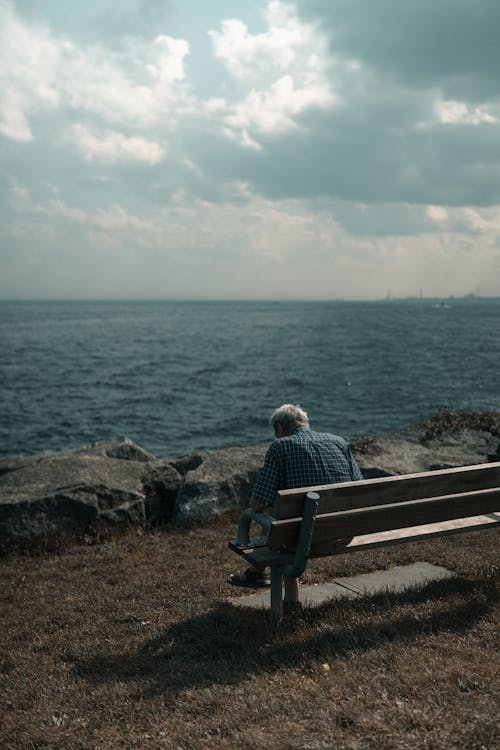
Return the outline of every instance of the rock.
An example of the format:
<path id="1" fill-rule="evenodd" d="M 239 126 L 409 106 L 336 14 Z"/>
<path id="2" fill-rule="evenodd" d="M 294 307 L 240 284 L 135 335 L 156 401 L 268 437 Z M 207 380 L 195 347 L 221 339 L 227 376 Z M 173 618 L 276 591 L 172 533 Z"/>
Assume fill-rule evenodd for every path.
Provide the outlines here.
<path id="1" fill-rule="evenodd" d="M 157 461 L 151 469 L 143 476 L 143 483 L 145 495 L 145 512 L 147 521 L 151 524 L 157 524 L 169 521 L 172 517 L 176 503 L 178 490 L 181 482 L 182 476 L 174 465 L 166 461 Z"/>
<path id="2" fill-rule="evenodd" d="M 5 474 L 30 465 L 36 464 L 49 458 L 67 456 L 99 456 L 124 460 L 144 462 L 157 461 L 158 459 L 151 453 L 142 448 L 126 437 L 125 437 L 117 441 L 99 441 L 76 449 L 63 452 L 46 452 L 32 456 L 17 456 L 4 459 L 0 459 L 0 477 Z"/>
<path id="3" fill-rule="evenodd" d="M 200 466 L 203 461 L 203 455 L 199 453 L 194 453 L 196 454 L 191 454 L 172 461 L 172 464 L 177 471 L 182 475 L 194 470 Z"/>
<path id="4" fill-rule="evenodd" d="M 17 456 L 4 459 L 0 459 L 0 477 L 10 472 L 26 466 L 32 464 L 39 462 L 43 456 L 53 455 L 53 453 L 48 453 L 44 454 L 40 454 L 32 456 Z"/>
<path id="5" fill-rule="evenodd" d="M 103 456 L 75 454 L 68 453 L 43 456 L 36 461 L 28 461 L 0 477 L 0 550 L 12 545 L 23 546 L 32 546 L 50 539 L 82 534 L 92 528 L 112 525 L 143 524 L 145 519 L 145 498 L 143 492 L 142 476 L 144 472 L 144 463 L 107 458 Z"/>
<path id="6" fill-rule="evenodd" d="M 267 445 L 240 448 L 229 448 L 217 451 L 209 451 L 199 454 L 203 460 L 193 469 L 185 474 L 180 485 L 173 520 L 176 525 L 184 526 L 207 521 L 230 509 L 246 507 L 258 472 L 261 467 Z"/>
<path id="7" fill-rule="evenodd" d="M 500 462 L 500 442 L 497 447 L 496 452 L 488 455 L 486 459 L 490 462 Z"/>
<path id="8" fill-rule="evenodd" d="M 367 439 L 354 446 L 354 453 L 365 478 L 421 472 L 488 462 L 490 456 L 498 450 L 499 438 L 489 432 L 478 430 L 447 431 L 431 437 L 425 429 L 411 428 L 403 432 Z"/>
<path id="9" fill-rule="evenodd" d="M 90 446 L 81 448 L 73 452 L 77 454 L 82 453 L 87 455 L 94 454 L 123 460 L 143 462 L 148 462 L 157 460 L 154 455 L 136 444 L 130 438 L 125 437 L 118 441 L 99 441 L 94 443 Z"/>
<path id="10" fill-rule="evenodd" d="M 84 535 L 88 531 L 109 526 L 142 525 L 147 521 L 155 523 L 169 519 L 172 515 L 181 476 L 169 462 L 160 460 L 128 439 L 117 441 L 103 441 L 71 451 L 8 459 L 0 462 L 0 551 L 15 547 L 35 547 L 53 540 Z"/>

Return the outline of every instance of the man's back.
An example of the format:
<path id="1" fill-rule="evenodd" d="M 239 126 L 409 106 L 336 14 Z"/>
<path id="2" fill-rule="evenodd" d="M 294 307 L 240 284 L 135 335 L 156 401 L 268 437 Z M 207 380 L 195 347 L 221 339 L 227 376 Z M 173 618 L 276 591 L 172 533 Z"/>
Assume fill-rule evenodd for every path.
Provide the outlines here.
<path id="1" fill-rule="evenodd" d="M 363 477 L 352 455 L 349 445 L 342 437 L 328 433 L 315 432 L 306 427 L 299 427 L 290 434 L 275 440 L 267 451 L 263 467 L 259 475 L 252 494 L 254 498 L 262 500 L 268 505 L 273 504 L 277 489 L 286 489 L 357 480 Z"/>

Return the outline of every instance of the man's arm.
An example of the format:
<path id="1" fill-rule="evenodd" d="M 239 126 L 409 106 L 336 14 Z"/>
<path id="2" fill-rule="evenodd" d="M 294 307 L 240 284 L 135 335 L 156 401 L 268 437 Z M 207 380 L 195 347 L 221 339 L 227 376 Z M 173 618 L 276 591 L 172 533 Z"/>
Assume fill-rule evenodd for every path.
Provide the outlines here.
<path id="1" fill-rule="evenodd" d="M 348 449 L 348 456 L 351 468 L 352 476 L 352 481 L 360 480 L 364 479 L 363 475 L 354 457 L 351 446 L 349 444 Z"/>
<path id="2" fill-rule="evenodd" d="M 276 442 L 269 447 L 266 453 L 263 466 L 259 473 L 251 495 L 250 506 L 256 512 L 260 511 L 267 507 L 274 505 L 276 493 L 280 487 L 280 465 Z"/>

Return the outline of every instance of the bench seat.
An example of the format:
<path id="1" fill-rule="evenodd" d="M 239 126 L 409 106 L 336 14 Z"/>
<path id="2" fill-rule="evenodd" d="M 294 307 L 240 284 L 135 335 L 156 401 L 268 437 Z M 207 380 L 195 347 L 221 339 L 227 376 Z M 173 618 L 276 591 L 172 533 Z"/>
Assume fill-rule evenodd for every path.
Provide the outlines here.
<path id="1" fill-rule="evenodd" d="M 315 553 L 309 555 L 309 558 L 317 558 L 397 544 L 420 541 L 434 537 L 474 531 L 492 527 L 500 524 L 500 511 L 486 515 L 482 515 L 454 520 L 356 536 L 346 545 L 339 545 L 337 549 L 332 549 L 331 543 L 327 543 L 323 552 L 320 545 L 316 546 Z M 286 563 L 293 561 L 295 550 L 273 550 L 266 542 L 266 537 L 259 537 L 257 545 L 250 544 L 246 547 L 237 544 L 237 540 L 230 540 L 229 545 L 230 549 L 243 557 L 251 563 L 271 565 L 275 564 L 279 561 Z"/>

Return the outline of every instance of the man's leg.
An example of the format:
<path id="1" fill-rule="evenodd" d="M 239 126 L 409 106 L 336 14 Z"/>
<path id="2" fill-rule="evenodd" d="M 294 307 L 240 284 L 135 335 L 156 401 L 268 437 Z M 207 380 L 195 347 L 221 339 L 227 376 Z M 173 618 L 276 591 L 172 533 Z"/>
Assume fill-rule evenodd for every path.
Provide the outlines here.
<path id="1" fill-rule="evenodd" d="M 270 583 L 270 579 L 266 572 L 265 567 L 258 568 L 252 565 L 249 566 L 249 567 L 235 574 L 231 575 L 228 579 L 229 584 L 246 587 L 261 588 L 269 587 Z"/>
<path id="2" fill-rule="evenodd" d="M 270 577 L 267 573 L 267 566 L 260 566 L 260 567 L 250 564 L 246 569 L 242 570 L 235 574 L 231 575 L 228 579 L 228 583 L 235 585 L 252 587 L 253 585 L 257 588 L 266 587 L 270 585 Z M 259 525 L 260 533 L 262 535 L 266 535 L 267 531 L 264 526 Z M 256 583 L 251 583 L 253 579 Z"/>

